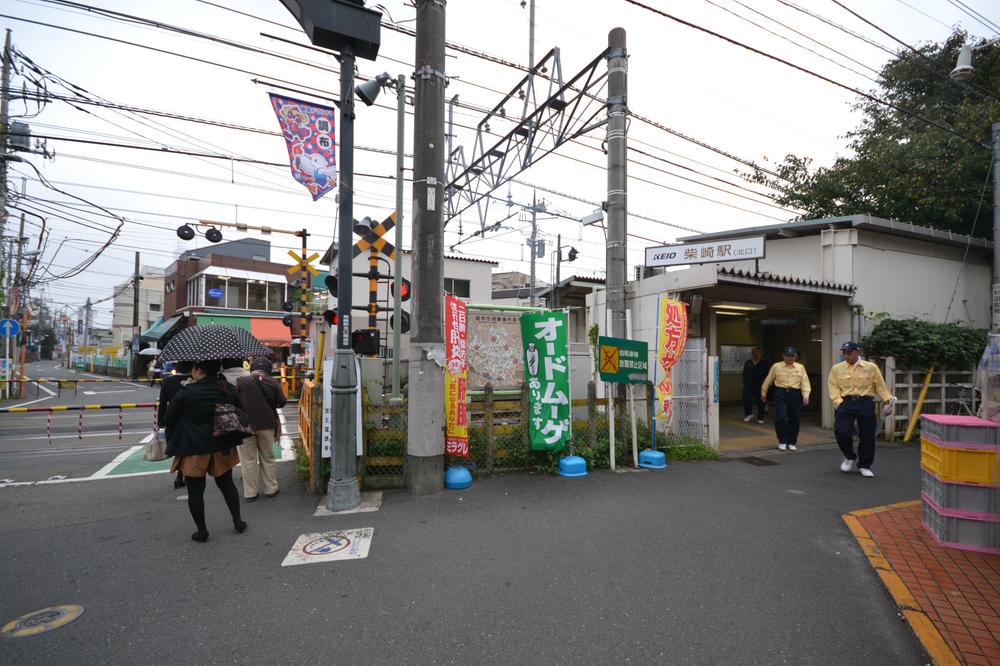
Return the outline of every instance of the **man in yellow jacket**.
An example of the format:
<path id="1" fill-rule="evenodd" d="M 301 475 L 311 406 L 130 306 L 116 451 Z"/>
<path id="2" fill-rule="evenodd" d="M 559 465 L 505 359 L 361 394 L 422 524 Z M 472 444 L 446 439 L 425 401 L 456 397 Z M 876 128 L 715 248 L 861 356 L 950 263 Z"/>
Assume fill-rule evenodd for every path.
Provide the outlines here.
<path id="1" fill-rule="evenodd" d="M 771 366 L 770 370 L 761 388 L 762 401 L 765 401 L 769 387 L 774 384 L 775 427 L 779 450 L 797 451 L 797 440 L 803 406 L 808 405 L 811 386 L 804 366 L 796 361 L 798 354 L 796 347 L 788 346 L 782 353 L 783 360 Z"/>
<path id="2" fill-rule="evenodd" d="M 871 467 L 875 453 L 875 436 L 876 420 L 875 397 L 885 402 L 882 412 L 886 415 L 891 413 L 895 399 L 887 389 L 882 375 L 877 365 L 860 359 L 861 346 L 850 340 L 840 347 L 845 360 L 833 366 L 828 379 L 828 393 L 835 406 L 835 437 L 844 457 L 840 467 L 841 471 L 847 473 L 857 471 L 866 478 L 874 477 Z M 853 429 L 857 421 L 859 436 L 858 455 L 853 450 Z"/>

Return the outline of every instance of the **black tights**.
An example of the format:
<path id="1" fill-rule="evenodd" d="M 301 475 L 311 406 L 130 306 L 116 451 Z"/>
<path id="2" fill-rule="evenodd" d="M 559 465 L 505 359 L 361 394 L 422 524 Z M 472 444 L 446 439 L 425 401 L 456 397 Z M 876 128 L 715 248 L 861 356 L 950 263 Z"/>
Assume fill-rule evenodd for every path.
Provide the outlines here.
<path id="1" fill-rule="evenodd" d="M 185 477 L 188 493 L 188 506 L 198 532 L 207 532 L 204 503 L 204 493 L 206 486 L 206 477 Z M 238 528 L 241 522 L 239 495 L 232 477 L 232 470 L 228 470 L 225 474 L 215 477 L 215 482 L 223 496 L 231 514 L 234 526 Z"/>

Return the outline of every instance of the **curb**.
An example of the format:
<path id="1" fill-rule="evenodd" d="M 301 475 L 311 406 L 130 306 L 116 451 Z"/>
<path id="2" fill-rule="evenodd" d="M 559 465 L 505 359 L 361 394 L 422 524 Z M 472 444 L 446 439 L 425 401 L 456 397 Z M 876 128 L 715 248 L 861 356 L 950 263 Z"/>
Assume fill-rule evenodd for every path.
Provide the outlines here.
<path id="1" fill-rule="evenodd" d="M 842 518 L 884 586 L 891 596 L 908 624 L 920 642 L 924 650 L 936 666 L 960 666 L 960 661 L 886 558 L 858 519 L 858 517 L 921 504 L 921 500 L 913 500 L 854 511 L 846 514 Z"/>

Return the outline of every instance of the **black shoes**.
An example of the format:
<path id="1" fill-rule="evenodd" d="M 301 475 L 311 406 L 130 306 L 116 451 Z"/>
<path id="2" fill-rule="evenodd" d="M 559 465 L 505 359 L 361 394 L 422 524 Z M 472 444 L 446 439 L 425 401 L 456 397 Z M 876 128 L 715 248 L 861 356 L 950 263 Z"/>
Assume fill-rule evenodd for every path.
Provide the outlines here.
<path id="1" fill-rule="evenodd" d="M 247 528 L 247 523 L 241 520 L 238 522 L 234 523 L 234 528 L 236 532 L 242 534 Z"/>
<path id="2" fill-rule="evenodd" d="M 200 530 L 195 532 L 190 536 L 193 541 L 202 542 L 202 543 L 207 542 L 209 537 L 209 533 L 207 530 L 203 531 Z"/>

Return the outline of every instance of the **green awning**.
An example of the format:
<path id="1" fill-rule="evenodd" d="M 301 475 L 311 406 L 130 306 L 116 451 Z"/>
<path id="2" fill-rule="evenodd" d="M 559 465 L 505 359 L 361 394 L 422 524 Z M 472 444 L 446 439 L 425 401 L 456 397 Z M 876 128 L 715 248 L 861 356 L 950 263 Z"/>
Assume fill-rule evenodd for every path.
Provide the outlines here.
<path id="1" fill-rule="evenodd" d="M 183 318 L 184 320 L 184 315 L 177 315 L 164 321 L 162 318 L 147 330 L 141 334 L 140 339 L 144 341 L 158 341 L 165 335 L 174 329 Z"/>
<path id="2" fill-rule="evenodd" d="M 245 329 L 251 332 L 251 318 L 243 316 L 208 315 L 199 313 L 197 316 L 196 325 L 217 324 L 227 325 Z"/>

